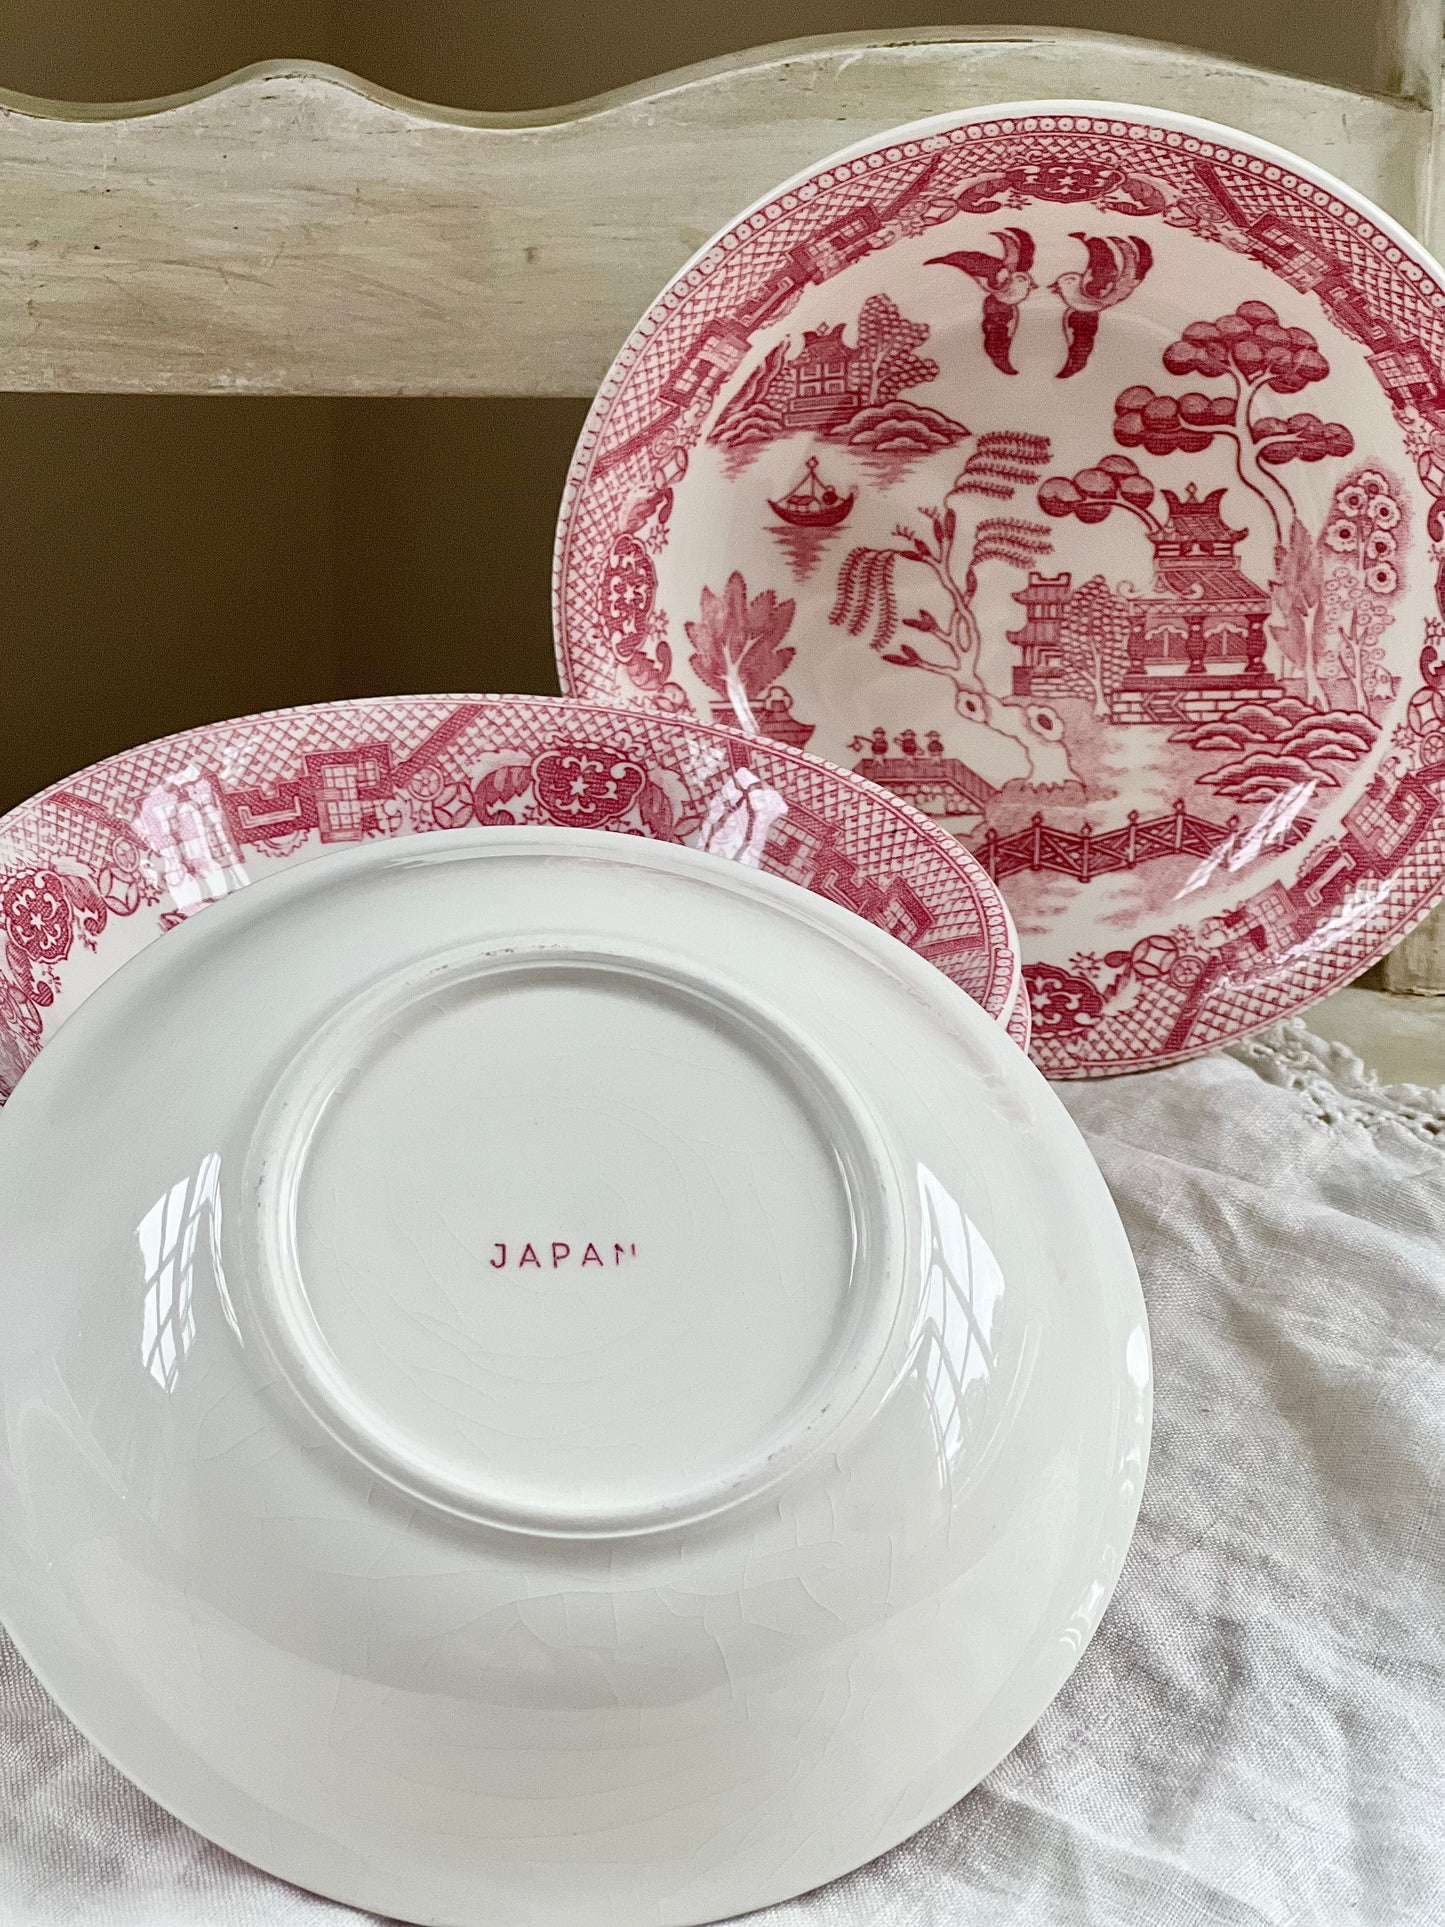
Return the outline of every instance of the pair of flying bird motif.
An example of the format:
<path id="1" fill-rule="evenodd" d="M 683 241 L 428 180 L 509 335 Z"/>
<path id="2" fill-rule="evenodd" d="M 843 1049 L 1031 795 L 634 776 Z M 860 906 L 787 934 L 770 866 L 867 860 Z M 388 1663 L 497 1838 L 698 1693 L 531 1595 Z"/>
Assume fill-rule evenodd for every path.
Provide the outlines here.
<path id="1" fill-rule="evenodd" d="M 1066 357 L 1057 377 L 1070 377 L 1084 369 L 1094 346 L 1102 312 L 1127 300 L 1142 282 L 1154 263 L 1151 248 L 1141 237 L 1120 235 L 1089 235 L 1075 230 L 1070 237 L 1084 243 L 1088 267 L 1078 272 L 1061 274 L 1048 287 L 1062 299 Z M 925 265 L 948 265 L 968 275 L 983 292 L 982 333 L 984 352 L 1002 373 L 1016 375 L 1010 353 L 1023 303 L 1038 286 L 1031 273 L 1036 253 L 1033 237 L 1020 227 L 991 231 L 1003 250 L 997 255 L 966 249 L 931 258 Z"/>

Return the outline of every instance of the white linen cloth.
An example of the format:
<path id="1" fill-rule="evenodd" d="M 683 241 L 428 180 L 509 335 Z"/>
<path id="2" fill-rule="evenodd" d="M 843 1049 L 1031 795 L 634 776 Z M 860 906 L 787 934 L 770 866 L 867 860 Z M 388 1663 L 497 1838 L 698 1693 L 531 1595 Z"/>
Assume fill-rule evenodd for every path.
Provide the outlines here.
<path id="1" fill-rule="evenodd" d="M 1114 1602 L 1075 1674 L 1033 1732 L 983 1785 L 925 1833 L 831 1887 L 753 1918 L 780 1927 L 1408 1927 L 1445 1922 L 1445 1092 L 1384 1090 L 1296 1022 L 1231 1052 L 1170 1070 L 1060 1090 L 1111 1183 L 1135 1249 L 1150 1309 L 1157 1381 L 1153 1451 L 1140 1525 Z M 365 1918 L 252 1871 L 169 1818 L 102 1761 L 63 1719 L 7 1643 L 0 1644 L 0 1921 L 7 1927 L 334 1927 Z"/>

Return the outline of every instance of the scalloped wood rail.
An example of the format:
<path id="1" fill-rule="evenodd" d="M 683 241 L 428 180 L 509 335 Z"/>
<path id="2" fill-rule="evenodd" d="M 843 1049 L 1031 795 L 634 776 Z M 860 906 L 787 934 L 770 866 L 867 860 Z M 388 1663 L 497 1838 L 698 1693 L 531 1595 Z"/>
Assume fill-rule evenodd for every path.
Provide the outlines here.
<path id="1" fill-rule="evenodd" d="M 971 105 L 1045 99 L 1119 100 L 1192 112 L 1274 141 L 1338 174 L 1445 253 L 1439 110 L 1442 0 L 1379 0 L 1377 96 L 1259 71 L 1186 49 L 1102 35 L 1025 28 L 923 29 L 888 36 L 834 35 L 740 54 L 553 112 L 514 115 L 454 112 L 408 101 L 334 69 L 306 62 L 267 62 L 190 95 L 114 108 L 73 107 L 0 92 L 0 388 L 63 391 L 396 395 L 590 395 L 650 297 L 717 227 L 780 179 L 848 143 L 910 119 Z M 1445 992 L 1445 912 L 1437 912 L 1376 974 L 1389 989 Z"/>
<path id="2" fill-rule="evenodd" d="M 888 39 L 835 35 L 734 56 L 554 113 L 516 115 L 454 113 L 393 97 L 333 68 L 273 61 L 189 96 L 124 108 L 79 109 L 0 96 L 0 386 L 27 389 L 282 393 L 590 395 L 649 298 L 718 225 L 781 178 L 844 144 L 914 117 L 973 104 L 1044 98 L 1116 99 L 1191 111 L 1276 140 L 1349 180 L 1409 225 L 1420 222 L 1433 119 L 1418 100 L 1357 95 L 1178 49 L 1106 36 L 1023 29 L 924 29 Z M 1408 77 L 1415 57 L 1403 28 L 1388 59 Z"/>

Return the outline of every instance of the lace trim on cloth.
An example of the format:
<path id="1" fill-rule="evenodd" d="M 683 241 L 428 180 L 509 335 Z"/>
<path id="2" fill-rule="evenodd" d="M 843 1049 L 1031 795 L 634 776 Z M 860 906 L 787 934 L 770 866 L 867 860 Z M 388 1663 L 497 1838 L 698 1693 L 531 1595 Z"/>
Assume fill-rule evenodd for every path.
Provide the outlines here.
<path id="1" fill-rule="evenodd" d="M 1346 1045 L 1321 1039 L 1309 1030 L 1305 1021 L 1294 1017 L 1229 1047 L 1228 1054 L 1252 1068 L 1265 1081 L 1303 1094 L 1320 1123 L 1332 1128 L 1353 1123 L 1371 1131 L 1393 1126 L 1422 1143 L 1445 1144 L 1445 1091 L 1407 1084 L 1385 1085 Z"/>

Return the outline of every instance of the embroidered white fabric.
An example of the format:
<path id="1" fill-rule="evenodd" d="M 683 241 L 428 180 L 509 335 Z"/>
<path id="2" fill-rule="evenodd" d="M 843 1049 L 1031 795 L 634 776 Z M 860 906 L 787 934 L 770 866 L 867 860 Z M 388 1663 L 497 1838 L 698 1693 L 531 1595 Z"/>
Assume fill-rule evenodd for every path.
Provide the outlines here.
<path id="1" fill-rule="evenodd" d="M 1061 1090 L 1113 1186 L 1135 1247 L 1149 1300 L 1158 1380 L 1153 1459 L 1139 1530 L 1115 1602 L 1071 1682 L 1026 1740 L 982 1786 L 925 1833 L 832 1887 L 754 1918 L 794 1927 L 1437 1927 L 1445 1914 L 1445 1114 L 1445 1093 L 1379 1087 L 1350 1055 L 1293 1024 L 1218 1056 L 1171 1070 Z M 0 1921 L 16 1927 L 329 1927 L 362 1917 L 249 1870 L 163 1814 L 87 1747 L 6 1644 L 0 1645 Z"/>

